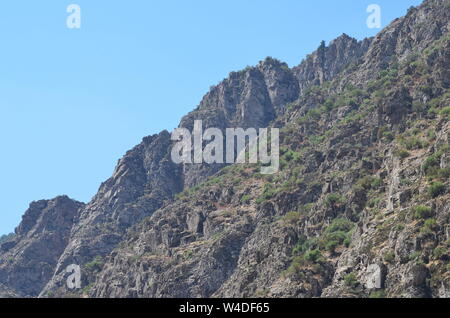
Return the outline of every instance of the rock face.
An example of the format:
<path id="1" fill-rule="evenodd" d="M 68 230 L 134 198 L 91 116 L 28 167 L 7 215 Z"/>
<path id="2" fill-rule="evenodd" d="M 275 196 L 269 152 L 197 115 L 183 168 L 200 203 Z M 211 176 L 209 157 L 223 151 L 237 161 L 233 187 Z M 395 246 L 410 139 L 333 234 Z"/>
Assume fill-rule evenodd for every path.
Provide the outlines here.
<path id="1" fill-rule="evenodd" d="M 67 245 L 72 227 L 77 220 L 82 204 L 63 196 L 49 201 L 45 200 L 31 203 L 29 208 L 25 213 L 21 223 L 16 229 L 16 234 L 13 240 L 2 244 L 0 248 L 0 286 L 9 286 L 9 293 L 1 287 L 0 296 L 5 293 L 10 295 L 14 293 L 21 296 L 37 296 L 53 274 L 56 263 Z"/>
<path id="2" fill-rule="evenodd" d="M 358 41 L 344 34 L 327 45 L 323 44 L 298 66 L 290 69 L 286 64 L 270 58 L 239 72 L 234 72 L 205 95 L 198 108 L 183 118 L 179 126 L 192 130 L 195 120 L 202 120 L 204 128 L 251 127 L 258 128 L 272 126 L 281 128 L 281 172 L 272 176 L 261 176 L 257 165 L 175 165 L 169 156 L 173 145 L 168 131 L 146 138 L 120 160 L 112 177 L 102 184 L 96 196 L 86 205 L 63 198 L 33 203 L 16 231 L 16 237 L 0 246 L 0 296 L 87 297 L 450 297 L 450 221 L 449 188 L 450 128 L 449 124 L 450 0 L 429 0 L 395 21 L 373 39 Z M 66 267 L 72 264 L 80 265 L 82 270 L 82 289 L 68 291 Z"/>
<path id="3" fill-rule="evenodd" d="M 5 286 L 1 284 L 0 285 L 0 298 L 17 298 L 20 296 L 17 294 L 12 290 Z"/>
<path id="4" fill-rule="evenodd" d="M 366 53 L 373 39 L 366 39 L 359 42 L 355 39 L 344 34 L 331 42 L 327 47 L 323 41 L 321 45 L 315 52 L 311 54 L 298 66 L 292 69 L 300 84 L 300 91 L 303 92 L 308 88 L 315 85 L 320 85 L 335 78 L 344 68 L 356 65 L 359 61 Z"/>
<path id="5" fill-rule="evenodd" d="M 284 112 L 286 105 L 298 99 L 299 95 L 299 84 L 294 75 L 287 65 L 272 58 L 268 58 L 255 67 L 251 67 L 239 72 L 232 72 L 228 78 L 213 88 L 202 100 L 199 107 L 181 120 L 180 127 L 192 131 L 195 120 L 203 120 L 204 129 L 212 127 L 221 129 L 225 133 L 225 128 L 238 127 L 245 129 L 250 128 L 265 128 L 278 116 Z M 184 188 L 193 187 L 220 170 L 224 165 L 217 164 L 213 165 L 188 165 L 184 167 Z"/>
<path id="6" fill-rule="evenodd" d="M 137 223 L 161 207 L 165 201 L 171 199 L 174 195 L 182 190 L 182 169 L 171 161 L 170 154 L 170 134 L 166 130 L 158 135 L 144 138 L 142 143 L 127 153 L 119 162 L 112 178 L 102 184 L 97 195 L 81 210 L 78 222 L 74 225 L 70 234 L 69 242 L 59 260 L 53 277 L 41 293 L 43 295 L 68 292 L 66 285 L 66 267 L 72 264 L 82 265 L 91 262 L 97 257 L 105 256 L 111 252 L 122 239 L 129 227 Z"/>
<path id="7" fill-rule="evenodd" d="M 448 34 L 450 27 L 448 19 L 448 0 L 434 0 L 432 1 L 424 1 L 422 5 L 416 8 L 412 7 L 408 10 L 408 14 L 404 17 L 395 20 L 374 38 L 362 63 L 360 71 L 354 79 L 355 82 L 360 82 L 364 79 L 370 79 L 379 71 L 385 69 L 393 63 L 402 62 L 413 59 L 418 54 L 429 48 L 431 43 Z M 447 54 L 445 49 L 438 54 Z M 446 71 L 442 70 L 438 71 L 448 73 L 448 67 Z"/>

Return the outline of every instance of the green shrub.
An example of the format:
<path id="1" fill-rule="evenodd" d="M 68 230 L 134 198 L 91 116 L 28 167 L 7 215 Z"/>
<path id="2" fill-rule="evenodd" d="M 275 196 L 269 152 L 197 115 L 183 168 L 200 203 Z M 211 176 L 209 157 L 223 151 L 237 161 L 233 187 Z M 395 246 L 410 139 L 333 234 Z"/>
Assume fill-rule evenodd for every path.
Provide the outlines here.
<path id="1" fill-rule="evenodd" d="M 424 226 L 432 230 L 436 230 L 439 227 L 438 222 L 434 219 L 429 219 L 425 221 Z"/>
<path id="2" fill-rule="evenodd" d="M 386 262 L 391 264 L 394 263 L 395 259 L 395 253 L 392 251 L 388 252 L 384 254 L 384 259 Z"/>
<path id="3" fill-rule="evenodd" d="M 192 250 L 185 250 L 183 253 L 183 258 L 184 260 L 188 260 L 192 258 L 194 254 L 194 251 Z"/>
<path id="4" fill-rule="evenodd" d="M 326 230 L 327 233 L 331 233 L 340 231 L 344 232 L 348 232 L 352 230 L 354 226 L 354 223 L 346 219 L 342 218 L 336 218 L 338 219 L 334 219 L 332 223 L 330 225 Z"/>
<path id="5" fill-rule="evenodd" d="M 320 119 L 321 115 L 321 111 L 319 109 L 315 108 L 314 108 L 310 110 L 309 110 L 306 116 L 310 119 L 312 120 L 316 120 Z"/>
<path id="6" fill-rule="evenodd" d="M 383 183 L 382 179 L 380 178 L 375 177 L 373 178 L 372 179 L 371 187 L 372 189 L 376 189 L 380 188 Z"/>
<path id="7" fill-rule="evenodd" d="M 357 186 L 359 186 L 367 190 L 373 189 L 377 189 L 381 186 L 382 182 L 382 181 L 380 178 L 371 176 L 366 176 L 362 178 L 357 182 Z"/>
<path id="8" fill-rule="evenodd" d="M 319 263 L 323 261 L 322 253 L 318 250 L 317 249 L 315 250 L 311 250 L 305 253 L 304 258 L 306 261 L 314 263 Z"/>
<path id="9" fill-rule="evenodd" d="M 351 273 L 344 276 L 344 282 L 347 287 L 355 288 L 356 287 L 360 284 L 359 283 L 357 279 L 357 277 L 355 273 Z"/>
<path id="10" fill-rule="evenodd" d="M 92 282 L 91 284 L 90 284 L 86 286 L 82 289 L 82 294 L 89 294 L 90 291 L 94 285 Z"/>
<path id="11" fill-rule="evenodd" d="M 422 253 L 420 251 L 416 251 L 412 253 L 409 256 L 409 260 L 412 261 L 418 261 L 420 258 Z"/>
<path id="12" fill-rule="evenodd" d="M 318 243 L 319 247 L 333 253 L 337 247 L 343 245 L 347 247 L 351 244 L 351 234 L 354 227 L 354 223 L 345 219 L 341 218 L 337 218 L 328 226 Z"/>
<path id="13" fill-rule="evenodd" d="M 372 188 L 372 185 L 374 185 L 378 188 L 379 184 L 375 182 L 375 179 L 379 179 L 371 176 L 365 176 L 357 181 L 357 186 L 361 187 L 367 190 L 368 190 Z"/>
<path id="14" fill-rule="evenodd" d="M 325 249 L 328 251 L 333 253 L 335 250 L 340 244 L 338 241 L 336 241 L 330 240 L 332 241 L 328 241 L 325 245 Z"/>
<path id="15" fill-rule="evenodd" d="M 283 159 L 287 161 L 288 162 L 295 161 L 293 162 L 298 162 L 300 158 L 300 154 L 299 153 L 292 150 L 289 150 L 283 155 Z"/>
<path id="16" fill-rule="evenodd" d="M 427 132 L 427 136 L 429 139 L 430 140 L 435 140 L 437 136 L 435 130 L 431 129 L 430 128 Z"/>
<path id="17" fill-rule="evenodd" d="M 314 145 L 318 145 L 322 143 L 326 140 L 326 136 L 322 135 L 321 136 L 313 135 L 309 138 L 311 144 Z"/>
<path id="18" fill-rule="evenodd" d="M 298 210 L 302 212 L 303 213 L 307 214 L 307 213 L 311 212 L 312 208 L 313 210 L 314 205 L 313 203 L 309 203 L 299 207 Z"/>
<path id="19" fill-rule="evenodd" d="M 103 267 L 104 263 L 103 259 L 101 256 L 97 256 L 90 262 L 86 264 L 85 263 L 85 268 L 90 271 L 96 272 L 100 271 Z"/>
<path id="20" fill-rule="evenodd" d="M 450 106 L 444 108 L 438 113 L 442 116 L 446 116 L 450 115 Z"/>
<path id="21" fill-rule="evenodd" d="M 278 192 L 271 184 L 266 184 L 264 188 L 264 190 L 262 194 L 256 201 L 256 203 L 260 204 L 261 203 L 268 200 L 272 199 Z"/>
<path id="22" fill-rule="evenodd" d="M 265 200 L 263 197 L 258 197 L 255 201 L 255 203 L 259 205 L 260 204 L 261 204 L 266 201 Z"/>
<path id="23" fill-rule="evenodd" d="M 240 202 L 244 204 L 248 204 L 249 203 L 251 199 L 249 195 L 244 195 L 243 197 L 242 195 Z"/>
<path id="24" fill-rule="evenodd" d="M 345 202 L 345 198 L 339 194 L 331 194 L 329 195 L 328 195 L 325 201 L 326 205 L 330 207 L 342 204 Z"/>
<path id="25" fill-rule="evenodd" d="M 411 137 L 407 138 L 402 138 L 400 142 L 406 149 L 411 150 L 417 149 L 421 149 L 427 146 L 428 145 L 427 142 L 419 138 L 415 137 Z"/>
<path id="26" fill-rule="evenodd" d="M 284 275 L 296 275 L 300 272 L 304 265 L 304 260 L 303 256 L 295 256 L 287 270 L 282 274 Z"/>
<path id="27" fill-rule="evenodd" d="M 449 178 L 450 176 L 450 167 L 446 167 L 448 168 L 438 169 L 437 172 L 438 177 L 445 179 Z"/>
<path id="28" fill-rule="evenodd" d="M 417 219 L 426 219 L 432 216 L 432 209 L 429 207 L 421 205 L 414 207 L 414 217 Z"/>
<path id="29" fill-rule="evenodd" d="M 378 207 L 379 205 L 382 200 L 381 198 L 377 197 L 375 198 L 373 198 L 369 200 L 368 205 L 371 208 Z"/>
<path id="30" fill-rule="evenodd" d="M 394 155 L 401 159 L 405 159 L 409 157 L 410 155 L 410 154 L 407 150 L 403 149 L 397 149 L 394 153 Z"/>
<path id="31" fill-rule="evenodd" d="M 440 151 L 428 157 L 425 161 L 423 165 L 423 169 L 426 174 L 429 175 L 434 172 L 438 168 L 440 164 L 440 160 L 443 154 L 444 153 Z"/>
<path id="32" fill-rule="evenodd" d="M 345 247 L 348 247 L 346 248 L 350 247 L 351 243 L 351 239 L 352 238 L 348 237 L 343 241 L 345 242 L 343 242 Z"/>
<path id="33" fill-rule="evenodd" d="M 433 257 L 436 259 L 440 259 L 448 253 L 448 249 L 444 247 L 438 247 L 434 249 L 433 253 Z"/>
<path id="34" fill-rule="evenodd" d="M 284 275 L 288 274 L 289 275 L 301 275 L 303 268 L 309 264 L 313 263 L 320 267 L 322 262 L 324 262 L 324 258 L 319 250 L 308 250 L 304 255 L 300 255 L 294 256 L 293 260 L 288 268 L 283 274 Z M 293 251 L 293 255 L 300 254 L 309 247 L 309 242 L 306 237 L 302 237 L 299 242 L 296 246 Z"/>
<path id="35" fill-rule="evenodd" d="M 292 251 L 292 254 L 295 256 L 300 255 L 306 252 L 310 247 L 310 242 L 307 238 L 306 236 L 302 235 L 299 238 L 299 240 L 295 246 Z"/>
<path id="36" fill-rule="evenodd" d="M 378 290 L 376 291 L 372 291 L 369 297 L 370 298 L 386 298 L 387 296 L 386 297 L 386 292 L 383 290 Z"/>
<path id="37" fill-rule="evenodd" d="M 335 106 L 334 101 L 330 98 L 328 98 L 324 103 L 323 105 L 324 107 L 327 111 L 331 111 Z"/>
<path id="38" fill-rule="evenodd" d="M 382 137 L 389 141 L 390 141 L 394 140 L 394 136 L 392 132 L 388 131 L 384 131 L 382 134 Z"/>
<path id="39" fill-rule="evenodd" d="M 441 195 L 445 192 L 446 188 L 444 184 L 441 182 L 433 182 L 428 189 L 428 191 L 429 195 L 433 198 L 435 198 Z"/>

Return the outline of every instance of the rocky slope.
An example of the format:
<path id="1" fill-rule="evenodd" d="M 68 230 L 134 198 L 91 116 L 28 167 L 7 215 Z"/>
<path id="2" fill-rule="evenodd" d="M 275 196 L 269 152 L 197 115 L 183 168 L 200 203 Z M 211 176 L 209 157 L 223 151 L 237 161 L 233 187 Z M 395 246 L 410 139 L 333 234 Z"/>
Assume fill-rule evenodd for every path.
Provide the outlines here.
<path id="1" fill-rule="evenodd" d="M 227 168 L 214 178 L 180 197 L 178 201 L 158 211 L 135 229 L 124 244 L 109 256 L 88 295 L 95 297 L 252 297 L 256 296 L 287 297 L 366 297 L 371 296 L 446 297 L 449 289 L 448 262 L 448 239 L 449 209 L 447 189 L 448 185 L 448 109 L 449 101 L 447 68 L 449 61 L 449 11 L 439 10 L 449 2 L 429 1 L 419 8 L 411 10 L 405 18 L 397 20 L 375 38 L 358 43 L 344 35 L 326 47 L 322 47 L 292 72 L 298 78 L 311 74 L 309 87 L 299 92 L 300 98 L 277 115 L 274 125 L 283 128 L 283 171 L 276 177 L 262 178 L 253 166 Z M 337 48 L 354 53 L 354 57 L 346 60 L 344 65 L 334 67 L 332 61 L 346 55 L 341 52 L 329 57 Z M 432 167 L 423 168 L 427 162 L 434 162 Z M 307 85 L 308 79 L 298 86 Z"/>
<path id="2" fill-rule="evenodd" d="M 2 244 L 0 254 L 0 297 L 10 295 L 52 297 L 260 297 L 449 297 L 450 293 L 449 113 L 450 97 L 450 0 L 427 0 L 420 7 L 410 9 L 405 17 L 396 20 L 374 38 L 358 42 L 344 34 L 327 46 L 323 44 L 298 66 L 291 69 L 284 63 L 268 58 L 254 67 L 232 73 L 205 96 L 196 110 L 182 119 L 180 126 L 192 130 L 194 120 L 203 120 L 204 127 L 281 127 L 281 172 L 270 176 L 259 175 L 259 165 L 175 165 L 170 158 L 172 144 L 168 131 L 146 138 L 120 160 L 112 178 L 105 182 L 91 202 L 85 205 L 63 198 L 31 204 L 13 240 Z M 82 290 L 67 290 L 65 268 L 71 264 L 82 265 Z"/>
<path id="3" fill-rule="evenodd" d="M 42 289 L 52 276 L 58 260 L 69 241 L 70 232 L 73 226 L 78 221 L 79 211 L 84 205 L 64 196 L 49 200 L 45 200 L 31 203 L 29 208 L 25 213 L 13 239 L 0 245 L 0 296 L 6 293 L 7 295 L 16 294 L 20 296 L 37 295 Z"/>

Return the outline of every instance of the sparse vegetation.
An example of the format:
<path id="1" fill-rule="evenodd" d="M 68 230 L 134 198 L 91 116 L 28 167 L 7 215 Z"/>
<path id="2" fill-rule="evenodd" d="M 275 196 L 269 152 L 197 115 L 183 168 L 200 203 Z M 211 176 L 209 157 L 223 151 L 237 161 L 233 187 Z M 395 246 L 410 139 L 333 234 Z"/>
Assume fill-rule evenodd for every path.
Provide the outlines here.
<path id="1" fill-rule="evenodd" d="M 86 264 L 85 265 L 84 267 L 89 271 L 93 272 L 97 272 L 101 270 L 102 269 L 104 265 L 104 261 L 102 257 L 101 256 L 97 256 L 90 262 Z"/>
<path id="2" fill-rule="evenodd" d="M 426 174 L 429 175 L 435 174 L 438 169 L 439 169 L 440 162 L 441 156 L 442 158 L 443 152 L 441 151 L 438 152 L 428 157 L 425 161 L 423 165 L 423 169 Z"/>
<path id="3" fill-rule="evenodd" d="M 446 185 L 441 182 L 432 182 L 428 189 L 428 191 L 429 195 L 433 198 L 435 198 L 443 194 L 446 190 Z"/>
<path id="4" fill-rule="evenodd" d="M 288 224 L 293 224 L 297 223 L 300 219 L 301 217 L 301 213 L 297 211 L 290 211 L 292 212 L 288 212 L 283 218 L 283 221 Z"/>
<path id="5" fill-rule="evenodd" d="M 450 106 L 446 107 L 441 110 L 440 110 L 439 114 L 442 116 L 450 116 Z"/>
<path id="6" fill-rule="evenodd" d="M 359 284 L 359 282 L 355 273 L 351 273 L 344 276 L 344 282 L 346 286 L 352 288 L 356 288 Z"/>
<path id="7" fill-rule="evenodd" d="M 375 290 L 377 291 L 372 291 L 369 297 L 370 298 L 386 298 L 387 296 L 385 290 Z"/>
<path id="8" fill-rule="evenodd" d="M 427 146 L 428 146 L 428 142 L 420 138 L 413 136 L 411 137 L 404 137 L 400 138 L 400 144 L 408 150 L 422 149 L 423 148 Z"/>
<path id="9" fill-rule="evenodd" d="M 414 217 L 417 219 L 426 219 L 432 216 L 432 210 L 431 208 L 427 206 L 419 205 L 414 208 Z"/>
<path id="10" fill-rule="evenodd" d="M 242 195 L 240 202 L 244 204 L 247 204 L 251 201 L 251 197 L 248 195 L 244 195 L 243 197 Z"/>
<path id="11" fill-rule="evenodd" d="M 83 289 L 76 290 L 79 296 L 86 296 L 96 280 L 102 280 L 98 286 L 112 286 L 116 295 L 146 296 L 180 294 L 176 289 L 188 287 L 184 293 L 209 294 L 218 288 L 226 294 L 234 294 L 227 288 L 242 287 L 238 292 L 250 296 L 349 296 L 378 298 L 416 295 L 420 290 L 427 296 L 440 295 L 450 274 L 449 251 L 447 206 L 450 169 L 446 118 L 450 115 L 448 83 L 442 70 L 448 43 L 430 44 L 430 38 L 440 36 L 433 28 L 418 28 L 414 23 L 428 23 L 425 12 L 404 23 L 395 23 L 387 40 L 380 37 L 373 41 L 369 65 L 359 55 L 368 49 L 356 48 L 362 43 L 344 38 L 329 50 L 323 41 L 318 52 L 306 59 L 307 65 L 291 69 L 284 63 L 269 57 L 260 65 L 232 73 L 232 77 L 212 88 L 195 112 L 182 119 L 181 127 L 191 127 L 195 118 L 204 119 L 205 125 L 225 127 L 232 124 L 252 127 L 256 124 L 280 128 L 280 172 L 265 176 L 260 168 L 270 163 L 218 166 L 184 164 L 175 168 L 168 158 L 172 145 L 167 136 L 150 137 L 126 156 L 111 179 L 104 184 L 93 202 L 76 214 L 82 226 L 89 224 L 86 229 L 67 223 L 65 237 L 71 237 L 70 229 L 76 229 L 81 240 L 68 242 L 87 263 L 83 265 Z M 375 290 L 367 284 L 379 264 L 386 290 Z M 232 284 L 196 285 L 201 277 L 208 277 L 219 284 L 224 274 L 234 273 Z M 2 270 L 17 262 L 19 248 L 15 247 L 0 260 Z M 393 43 L 408 50 L 396 57 L 396 50 L 382 50 Z M 415 47 L 408 47 L 408 37 L 426 41 Z M 61 242 L 50 241 L 46 246 L 64 247 Z M 102 245 L 90 247 L 97 241 L 95 235 L 101 236 Z M 352 61 L 343 72 L 334 75 L 343 65 Z M 445 25 L 446 21 L 432 21 L 432 26 Z M 332 61 L 332 54 L 346 57 Z M 100 249 L 105 256 L 93 258 Z M 147 279 L 150 288 L 141 288 Z M 1 236 L 0 243 L 12 239 Z M 14 244 L 5 244 L 2 251 Z M 102 288 L 106 296 L 109 288 Z M 157 285 L 151 283 L 157 277 Z"/>
<path id="12" fill-rule="evenodd" d="M 435 248 L 433 251 L 433 255 L 434 259 L 440 259 L 449 254 L 449 249 L 445 247 L 440 246 L 440 247 Z"/>
<path id="13" fill-rule="evenodd" d="M 307 251 L 304 255 L 304 259 L 309 262 L 316 263 L 323 261 L 323 257 L 321 252 L 319 251 L 321 250 L 309 250 L 311 251 Z"/>
<path id="14" fill-rule="evenodd" d="M 393 251 L 389 251 L 384 254 L 384 259 L 386 262 L 391 264 L 394 263 L 395 259 L 395 253 Z"/>
<path id="15" fill-rule="evenodd" d="M 400 148 L 401 149 L 397 149 L 394 153 L 395 156 L 401 159 L 405 159 L 409 157 L 410 155 L 410 154 L 407 150 Z"/>
<path id="16" fill-rule="evenodd" d="M 337 206 L 345 203 L 345 199 L 342 195 L 338 194 L 331 194 L 326 197 L 325 204 L 329 207 L 335 207 Z"/>

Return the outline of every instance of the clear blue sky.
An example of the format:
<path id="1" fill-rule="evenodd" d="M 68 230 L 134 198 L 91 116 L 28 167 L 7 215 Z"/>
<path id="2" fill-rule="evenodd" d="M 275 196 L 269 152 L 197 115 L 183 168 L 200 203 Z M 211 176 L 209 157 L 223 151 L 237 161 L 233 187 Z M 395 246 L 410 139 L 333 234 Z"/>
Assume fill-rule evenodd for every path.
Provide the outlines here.
<path id="1" fill-rule="evenodd" d="M 359 39 L 373 35 L 379 31 L 366 28 L 367 6 L 374 2 L 381 6 L 383 27 L 395 18 L 404 15 L 408 6 L 420 4 L 420 0 L 223 0 L 162 0 L 158 1 L 146 0 L 111 1 L 102 0 L 16 0 L 0 2 L 0 140 L 1 144 L 0 169 L 0 234 L 12 232 L 31 201 L 52 198 L 63 193 L 86 203 L 96 192 L 100 183 L 110 176 L 118 159 L 145 136 L 166 129 L 170 130 L 176 127 L 180 118 L 195 107 L 211 85 L 216 84 L 230 72 L 255 64 L 268 55 L 287 62 L 291 66 L 298 64 L 304 56 L 317 48 L 321 40 L 330 41 L 344 32 Z M 80 30 L 71 30 L 66 27 L 66 7 L 72 3 L 80 4 L 82 11 L 82 26 Z"/>

